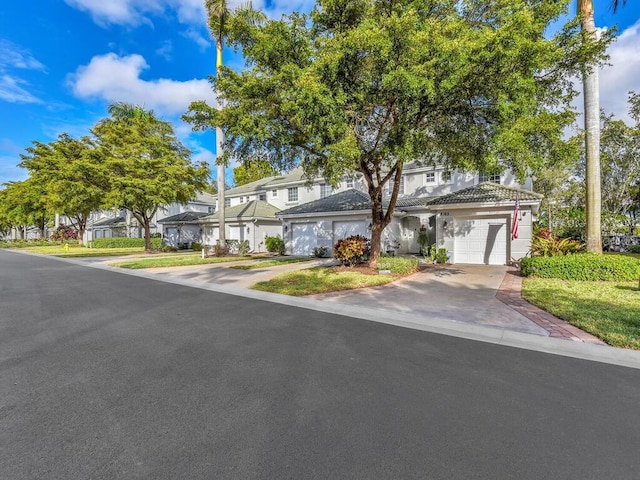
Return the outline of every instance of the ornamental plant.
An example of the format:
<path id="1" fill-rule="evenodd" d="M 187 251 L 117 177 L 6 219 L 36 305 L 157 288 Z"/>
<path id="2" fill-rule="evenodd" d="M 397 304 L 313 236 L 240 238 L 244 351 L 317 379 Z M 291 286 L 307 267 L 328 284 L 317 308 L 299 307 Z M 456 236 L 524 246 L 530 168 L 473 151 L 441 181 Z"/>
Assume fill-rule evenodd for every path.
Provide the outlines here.
<path id="1" fill-rule="evenodd" d="M 348 266 L 353 266 L 368 261 L 371 249 L 371 244 L 370 240 L 363 236 L 359 235 L 355 235 L 338 240 L 334 246 L 334 258 L 343 265 Z"/>
<path id="2" fill-rule="evenodd" d="M 544 256 L 549 257 L 579 253 L 582 249 L 582 245 L 578 242 L 574 240 L 566 238 L 561 239 L 554 235 L 549 229 L 541 228 L 537 232 L 532 239 L 531 248 L 531 256 Z"/>

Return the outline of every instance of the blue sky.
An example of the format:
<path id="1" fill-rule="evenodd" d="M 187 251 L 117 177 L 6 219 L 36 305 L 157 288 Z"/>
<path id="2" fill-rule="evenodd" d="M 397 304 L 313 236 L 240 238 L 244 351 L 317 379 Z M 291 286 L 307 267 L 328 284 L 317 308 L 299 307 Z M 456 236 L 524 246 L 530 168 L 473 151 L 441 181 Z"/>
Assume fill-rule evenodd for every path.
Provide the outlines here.
<path id="1" fill-rule="evenodd" d="M 213 102 L 213 95 L 206 77 L 214 72 L 215 52 L 205 24 L 204 0 L 24 0 L 17 2 L 3 1 L 0 5 L 0 183 L 26 178 L 25 171 L 17 167 L 19 156 L 35 140 L 48 143 L 64 132 L 74 136 L 85 135 L 98 120 L 106 115 L 106 105 L 111 101 L 123 101 L 143 105 L 153 110 L 162 118 L 173 122 L 181 139 L 194 153 L 194 158 L 214 162 L 215 146 L 213 134 L 194 133 L 178 119 L 191 101 L 204 99 Z M 595 0 L 597 25 L 601 27 L 618 25 L 619 40 L 610 50 L 612 65 L 601 72 L 601 107 L 625 119 L 627 90 L 640 90 L 640 2 L 631 0 L 614 15 L 606 2 Z M 254 5 L 262 9 L 272 18 L 296 10 L 309 11 L 314 2 L 310 0 L 254 0 Z M 225 63 L 241 69 L 243 59 L 226 51 Z"/>

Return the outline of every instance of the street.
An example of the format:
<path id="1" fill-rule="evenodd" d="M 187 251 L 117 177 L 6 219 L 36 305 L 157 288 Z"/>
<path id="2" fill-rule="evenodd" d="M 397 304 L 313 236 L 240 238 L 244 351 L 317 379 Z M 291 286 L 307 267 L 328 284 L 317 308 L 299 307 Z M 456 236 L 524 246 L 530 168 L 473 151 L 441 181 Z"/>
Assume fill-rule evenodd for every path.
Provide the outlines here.
<path id="1" fill-rule="evenodd" d="M 0 250 L 0 479 L 285 479 L 407 479 L 631 479 L 640 476 L 640 370 L 462 339 L 166 283 L 67 263 L 54 259 Z"/>

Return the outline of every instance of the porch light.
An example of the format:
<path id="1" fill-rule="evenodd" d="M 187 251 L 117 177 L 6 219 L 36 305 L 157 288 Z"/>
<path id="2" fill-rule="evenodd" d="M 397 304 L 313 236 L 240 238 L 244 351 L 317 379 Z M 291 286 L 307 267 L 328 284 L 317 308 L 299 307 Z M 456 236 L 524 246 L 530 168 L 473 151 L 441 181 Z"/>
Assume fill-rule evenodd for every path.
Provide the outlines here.
<path id="1" fill-rule="evenodd" d="M 448 231 L 448 222 L 446 221 L 444 221 L 443 226 L 443 231 Z"/>

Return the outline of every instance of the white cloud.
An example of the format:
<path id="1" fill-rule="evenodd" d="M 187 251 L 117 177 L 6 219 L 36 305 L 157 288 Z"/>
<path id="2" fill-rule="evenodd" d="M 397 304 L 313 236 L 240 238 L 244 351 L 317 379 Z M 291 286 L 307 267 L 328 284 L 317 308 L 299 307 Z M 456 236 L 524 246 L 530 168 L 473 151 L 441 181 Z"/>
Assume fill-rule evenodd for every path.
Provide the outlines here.
<path id="1" fill-rule="evenodd" d="M 165 40 L 162 45 L 162 46 L 157 49 L 156 49 L 155 53 L 162 57 L 166 60 L 169 61 L 173 58 L 171 54 L 173 49 L 173 45 L 171 41 L 172 40 Z"/>
<path id="2" fill-rule="evenodd" d="M 74 94 L 81 98 L 101 98 L 108 101 L 133 103 L 153 110 L 160 114 L 175 115 L 185 112 L 191 102 L 198 100 L 204 100 L 211 105 L 216 105 L 215 97 L 210 84 L 207 80 L 199 79 L 184 81 L 177 81 L 169 79 L 144 80 L 140 78 L 141 72 L 149 67 L 142 55 L 135 54 L 121 57 L 113 53 L 108 54 L 93 57 L 88 65 L 80 67 L 70 78 Z"/>
<path id="3" fill-rule="evenodd" d="M 8 68 L 26 69 L 33 70 L 45 70 L 44 65 L 31 55 L 29 51 L 5 39 L 0 39 L 0 69 L 4 70 Z"/>
<path id="4" fill-rule="evenodd" d="M 162 13 L 162 2 L 154 0 L 65 0 L 68 5 L 72 7 L 80 10 L 89 12 L 96 23 L 102 26 L 113 24 L 135 26 L 149 21 L 146 16 L 148 13 Z"/>
<path id="5" fill-rule="evenodd" d="M 4 100 L 11 103 L 41 103 L 42 101 L 38 98 L 20 86 L 22 84 L 26 84 L 27 82 L 18 78 L 8 75 L 0 75 L 0 99 Z"/>
<path id="6" fill-rule="evenodd" d="M 607 114 L 612 113 L 618 118 L 632 123 L 627 111 L 627 100 L 629 91 L 640 92 L 640 56 L 638 47 L 640 43 L 640 20 L 632 26 L 623 31 L 614 44 L 610 46 L 609 51 L 611 65 L 603 68 L 600 73 L 600 104 Z"/>
<path id="7" fill-rule="evenodd" d="M 200 48 L 203 51 L 211 46 L 211 42 L 200 33 L 197 29 L 193 28 L 189 28 L 184 32 L 182 34 L 183 36 L 195 42 Z"/>

